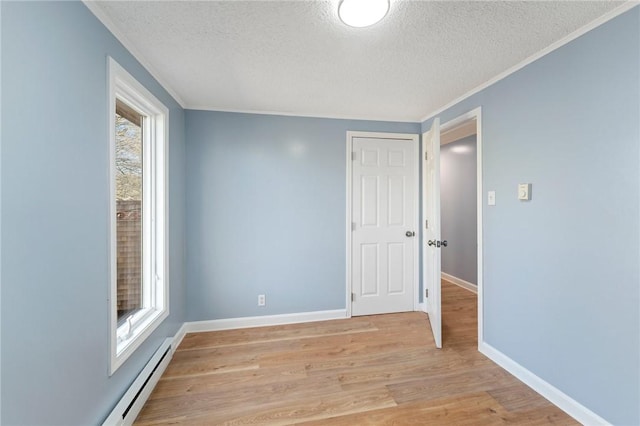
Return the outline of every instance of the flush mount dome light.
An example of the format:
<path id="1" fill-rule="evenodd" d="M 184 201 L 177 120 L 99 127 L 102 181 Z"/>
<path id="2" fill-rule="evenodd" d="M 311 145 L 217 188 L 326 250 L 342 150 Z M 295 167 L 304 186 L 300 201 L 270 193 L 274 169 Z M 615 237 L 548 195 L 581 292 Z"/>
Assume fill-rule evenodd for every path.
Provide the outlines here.
<path id="1" fill-rule="evenodd" d="M 374 24 L 380 21 L 387 13 L 389 9 L 389 0 L 341 0 L 338 7 L 338 14 L 341 20 L 347 25 L 354 27 L 366 27 Z"/>

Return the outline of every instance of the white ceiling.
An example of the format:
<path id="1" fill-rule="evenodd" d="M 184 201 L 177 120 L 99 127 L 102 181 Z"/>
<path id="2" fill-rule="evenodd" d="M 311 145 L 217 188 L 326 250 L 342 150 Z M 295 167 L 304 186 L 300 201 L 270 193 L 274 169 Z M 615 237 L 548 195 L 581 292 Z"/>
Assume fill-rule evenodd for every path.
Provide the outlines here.
<path id="1" fill-rule="evenodd" d="M 227 1 L 100 1 L 87 4 L 96 14 L 186 108 L 405 121 L 418 121 L 619 6 L 621 2 L 597 1 L 391 1 L 391 9 L 383 21 L 371 27 L 358 29 L 345 26 L 337 17 L 337 1 Z"/>

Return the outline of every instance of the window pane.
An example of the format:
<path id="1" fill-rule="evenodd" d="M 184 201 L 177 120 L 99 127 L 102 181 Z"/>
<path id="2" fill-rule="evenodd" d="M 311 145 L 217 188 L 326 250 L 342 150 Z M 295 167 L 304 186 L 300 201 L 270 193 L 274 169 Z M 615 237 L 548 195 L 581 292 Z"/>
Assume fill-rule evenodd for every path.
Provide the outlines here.
<path id="1" fill-rule="evenodd" d="M 116 218 L 117 240 L 117 305 L 118 323 L 124 321 L 127 317 L 143 307 L 142 300 L 142 228 L 143 207 L 142 198 L 142 166 L 142 117 L 127 105 L 118 100 L 116 104 L 116 157 L 115 161 L 116 173 Z"/>

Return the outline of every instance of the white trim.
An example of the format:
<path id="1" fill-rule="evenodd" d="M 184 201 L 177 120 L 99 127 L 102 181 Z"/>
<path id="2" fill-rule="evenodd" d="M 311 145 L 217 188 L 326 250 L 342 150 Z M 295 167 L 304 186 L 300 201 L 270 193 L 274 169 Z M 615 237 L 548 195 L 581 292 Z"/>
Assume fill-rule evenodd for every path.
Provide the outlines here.
<path id="1" fill-rule="evenodd" d="M 152 76 L 174 99 L 184 110 L 186 108 L 186 104 L 173 88 L 162 78 L 160 74 L 156 69 L 125 35 L 120 29 L 103 10 L 98 4 L 100 2 L 93 0 L 82 0 L 83 3 L 107 29 Z"/>
<path id="2" fill-rule="evenodd" d="M 172 343 L 172 352 L 175 352 L 176 350 L 179 346 L 187 333 L 187 323 L 183 323 L 182 325 L 176 333 L 173 338 Z"/>
<path id="3" fill-rule="evenodd" d="M 415 230 L 415 238 L 413 238 L 414 248 L 414 290 L 413 299 L 414 297 L 413 310 L 416 311 L 419 309 L 420 291 L 420 254 L 421 226 L 420 215 L 421 211 L 420 204 L 420 166 L 421 162 L 420 141 L 420 134 L 416 134 L 412 136 L 414 141 L 415 173 L 414 207 L 415 225 L 413 229 Z"/>
<path id="4" fill-rule="evenodd" d="M 346 192 L 346 220 L 345 224 L 346 244 L 345 291 L 345 298 L 346 316 L 351 319 L 352 315 L 352 299 L 351 294 L 352 290 L 351 279 L 352 274 L 351 269 L 352 234 L 352 163 L 352 155 L 353 150 L 350 132 L 347 132 L 346 139 Z"/>
<path id="5" fill-rule="evenodd" d="M 583 424 L 592 426 L 599 425 L 609 425 L 610 423 L 561 391 L 546 381 L 536 375 L 504 354 L 485 342 L 481 342 L 479 346 L 479 351 L 538 393 L 579 422 Z"/>
<path id="6" fill-rule="evenodd" d="M 352 154 L 353 148 L 352 139 L 355 137 L 378 138 L 383 139 L 397 139 L 410 140 L 414 142 L 414 165 L 416 178 L 414 184 L 414 228 L 416 231 L 416 238 L 413 239 L 414 249 L 414 278 L 413 311 L 419 310 L 419 272 L 420 268 L 419 243 L 421 241 L 420 224 L 420 145 L 419 134 L 352 131 L 347 131 L 346 136 L 346 232 L 346 296 L 345 300 L 347 316 L 349 319 L 352 315 L 352 306 L 351 296 L 353 289 L 351 278 L 352 242 L 352 220 L 353 216 L 352 207 L 352 171 L 353 165 Z"/>
<path id="7" fill-rule="evenodd" d="M 484 341 L 483 336 L 483 320 L 484 312 L 483 308 L 484 304 L 483 300 L 484 296 L 483 265 L 483 172 L 482 115 L 482 108 L 478 107 L 451 120 L 441 126 L 441 132 L 446 131 L 461 125 L 466 121 L 475 120 L 476 124 L 476 156 L 477 178 L 477 282 L 477 287 L 478 334 L 478 344 Z"/>
<path id="8" fill-rule="evenodd" d="M 208 111 L 226 113 L 251 114 L 258 115 L 272 115 L 290 117 L 299 117 L 325 119 L 351 120 L 366 121 L 376 121 L 400 123 L 420 124 L 419 117 L 412 119 L 405 119 L 376 116 L 362 116 L 343 114 L 302 113 L 298 112 L 265 111 L 261 110 L 239 109 L 228 109 L 188 104 L 186 109 L 193 110 Z"/>
<path id="9" fill-rule="evenodd" d="M 109 295 L 107 300 L 109 316 L 109 375 L 112 375 L 169 315 L 168 212 L 168 181 L 169 109 L 112 58 L 108 56 L 107 65 L 107 74 L 109 141 L 109 247 L 110 276 Z M 153 208 L 148 211 L 143 221 L 143 241 L 152 241 L 149 247 L 144 247 L 155 259 L 153 266 L 145 256 L 143 267 L 147 273 L 148 284 L 151 294 L 145 299 L 144 308 L 129 323 L 131 328 L 125 331 L 118 323 L 116 303 L 117 299 L 117 257 L 115 181 L 115 123 L 116 97 L 126 99 L 127 104 L 147 116 L 150 120 L 145 120 L 145 155 L 144 161 L 154 165 L 152 173 L 153 177 L 147 180 L 144 192 L 148 194 L 153 193 Z M 148 149 L 147 144 L 161 142 L 161 146 Z M 150 205 L 151 201 L 143 201 L 144 205 Z M 156 253 L 159 248 L 163 253 Z"/>
<path id="10" fill-rule="evenodd" d="M 477 197 L 477 292 L 478 330 L 478 342 L 483 342 L 484 294 L 483 261 L 483 247 L 484 243 L 483 228 L 483 144 L 482 117 L 482 109 L 479 107 L 469 112 L 475 116 L 477 129 L 476 138 Z"/>
<path id="11" fill-rule="evenodd" d="M 639 4 L 640 2 L 636 0 L 632 0 L 624 3 L 620 6 L 601 16 L 595 20 L 589 23 L 527 58 L 517 64 L 457 98 L 438 109 L 428 114 L 419 121 L 424 122 L 440 114 L 448 109 L 494 84 L 541 58 L 567 44 L 590 31 L 598 27 L 633 8 Z"/>
<path id="12" fill-rule="evenodd" d="M 186 333 L 202 332 L 237 329 L 280 325 L 324 321 L 349 318 L 345 309 L 309 312 L 276 315 L 245 317 L 213 320 L 204 321 L 186 322 L 183 327 Z"/>
<path id="13" fill-rule="evenodd" d="M 427 306 L 425 302 L 422 302 L 418 304 L 418 311 L 421 312 L 428 313 L 427 308 Z"/>
<path id="14" fill-rule="evenodd" d="M 456 285 L 473 293 L 477 295 L 477 285 L 474 284 L 459 278 L 451 275 L 441 271 L 442 279 L 452 284 Z"/>
<path id="15" fill-rule="evenodd" d="M 172 345 L 172 338 L 166 338 L 133 382 L 102 425 L 105 426 L 117 426 L 132 425 L 138 415 L 154 389 L 170 362 L 175 349 Z"/>

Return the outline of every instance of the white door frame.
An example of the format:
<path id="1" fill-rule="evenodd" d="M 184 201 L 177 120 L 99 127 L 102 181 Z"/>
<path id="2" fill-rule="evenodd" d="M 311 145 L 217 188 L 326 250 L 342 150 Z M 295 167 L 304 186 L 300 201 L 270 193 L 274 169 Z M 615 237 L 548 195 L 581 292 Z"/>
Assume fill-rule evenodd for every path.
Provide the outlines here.
<path id="1" fill-rule="evenodd" d="M 346 293 L 345 298 L 347 319 L 352 317 L 352 303 L 351 299 L 352 289 L 351 261 L 352 257 L 352 240 L 351 236 L 352 230 L 352 166 L 352 139 L 355 137 L 389 139 L 401 139 L 413 141 L 414 145 L 414 150 L 413 150 L 416 174 L 416 179 L 414 183 L 414 221 L 413 228 L 416 233 L 416 238 L 413 238 L 414 252 L 414 270 L 413 307 L 414 311 L 418 310 L 419 302 L 419 247 L 420 239 L 419 235 L 420 205 L 420 194 L 419 190 L 420 175 L 419 134 L 369 132 L 356 131 L 347 131 L 346 138 L 346 242 Z"/>
<path id="2" fill-rule="evenodd" d="M 478 321 L 478 346 L 482 345 L 483 339 L 483 218 L 483 200 L 482 143 L 482 123 L 481 106 L 474 109 L 451 120 L 441 125 L 441 133 L 451 129 L 457 127 L 467 121 L 476 119 L 476 146 L 477 188 L 477 299 Z"/>

